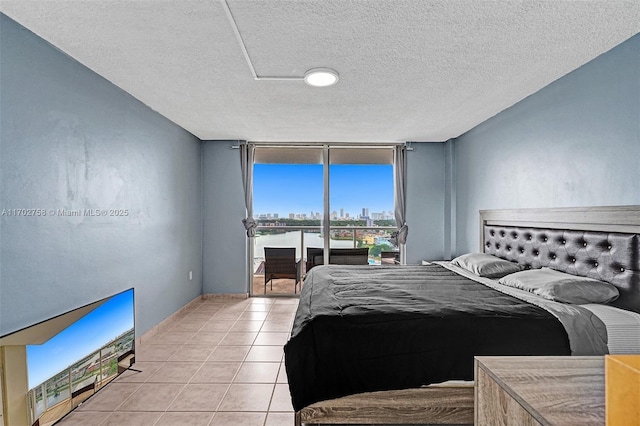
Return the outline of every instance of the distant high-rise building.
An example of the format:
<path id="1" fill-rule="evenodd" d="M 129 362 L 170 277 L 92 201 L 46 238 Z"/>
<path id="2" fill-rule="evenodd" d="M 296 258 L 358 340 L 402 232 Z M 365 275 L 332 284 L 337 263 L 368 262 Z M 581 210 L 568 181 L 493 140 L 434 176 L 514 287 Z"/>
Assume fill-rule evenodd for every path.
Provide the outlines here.
<path id="1" fill-rule="evenodd" d="M 367 208 L 362 208 L 362 217 L 369 217 L 369 209 Z"/>
<path id="2" fill-rule="evenodd" d="M 344 215 L 344 208 L 341 208 L 340 211 L 340 217 L 342 218 L 346 217 Z"/>
<path id="3" fill-rule="evenodd" d="M 295 219 L 295 213 L 289 213 L 289 219 Z"/>

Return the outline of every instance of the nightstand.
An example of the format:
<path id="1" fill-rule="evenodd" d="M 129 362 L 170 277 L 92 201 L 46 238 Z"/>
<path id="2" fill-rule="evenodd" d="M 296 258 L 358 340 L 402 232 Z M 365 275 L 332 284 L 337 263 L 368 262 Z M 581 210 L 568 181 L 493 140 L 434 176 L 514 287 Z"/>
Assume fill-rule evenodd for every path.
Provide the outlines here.
<path id="1" fill-rule="evenodd" d="M 605 425 L 605 386 L 604 357 L 600 356 L 589 357 L 579 356 L 514 356 L 506 357 L 480 356 L 475 358 L 475 425 Z"/>

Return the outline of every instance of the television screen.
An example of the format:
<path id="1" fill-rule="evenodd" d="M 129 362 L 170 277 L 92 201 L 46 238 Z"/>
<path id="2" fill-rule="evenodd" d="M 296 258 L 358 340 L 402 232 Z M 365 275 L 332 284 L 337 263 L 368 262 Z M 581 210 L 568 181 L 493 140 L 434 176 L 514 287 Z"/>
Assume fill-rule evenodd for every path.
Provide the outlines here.
<path id="1" fill-rule="evenodd" d="M 97 306 L 67 327 L 41 344 L 26 345 L 27 365 L 29 388 L 27 399 L 32 425 L 39 420 L 39 424 L 52 424 L 67 414 L 129 367 L 134 361 L 134 290 L 130 289 L 92 304 Z"/>

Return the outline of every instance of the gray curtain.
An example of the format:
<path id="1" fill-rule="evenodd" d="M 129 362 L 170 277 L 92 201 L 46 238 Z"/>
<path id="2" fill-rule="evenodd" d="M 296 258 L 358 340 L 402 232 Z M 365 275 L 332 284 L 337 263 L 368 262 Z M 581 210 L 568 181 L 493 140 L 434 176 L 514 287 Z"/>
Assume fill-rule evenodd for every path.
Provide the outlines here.
<path id="1" fill-rule="evenodd" d="M 395 215 L 397 230 L 392 233 L 390 240 L 394 245 L 405 244 L 408 232 L 408 227 L 406 223 L 406 182 L 407 178 L 406 165 L 406 146 L 402 145 L 395 148 L 394 155 L 394 178 L 395 192 L 394 190 Z"/>
<path id="2" fill-rule="evenodd" d="M 253 216 L 253 204 L 252 200 L 253 190 L 253 175 L 252 171 L 253 167 L 255 150 L 255 145 L 247 142 L 240 143 L 241 169 L 245 195 L 246 217 L 242 221 L 247 233 L 247 237 L 254 237 L 257 224 Z"/>

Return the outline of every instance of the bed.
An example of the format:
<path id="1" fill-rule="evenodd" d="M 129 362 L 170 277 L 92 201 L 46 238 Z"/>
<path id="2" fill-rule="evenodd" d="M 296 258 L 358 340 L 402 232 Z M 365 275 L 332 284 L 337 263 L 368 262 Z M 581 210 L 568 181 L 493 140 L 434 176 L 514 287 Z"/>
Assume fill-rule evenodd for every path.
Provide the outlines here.
<path id="1" fill-rule="evenodd" d="M 480 277 L 467 265 L 438 262 L 423 266 L 324 266 L 314 268 L 305 281 L 291 336 L 285 347 L 285 361 L 294 410 L 298 411 L 317 402 L 365 392 L 417 389 L 426 385 L 454 380 L 473 380 L 473 356 L 478 355 L 600 355 L 610 352 L 609 336 L 617 335 L 618 345 L 629 344 L 628 337 L 640 332 L 640 247 L 640 206 L 586 208 L 480 211 L 480 253 L 519 266 L 517 270 L 499 278 L 509 280 L 524 272 L 564 273 L 574 277 L 586 277 L 613 287 L 617 294 L 612 302 L 568 303 L 547 298 L 549 291 L 535 293 L 529 288 L 503 285 L 495 275 Z M 615 351 L 636 351 L 640 349 L 632 345 Z"/>

